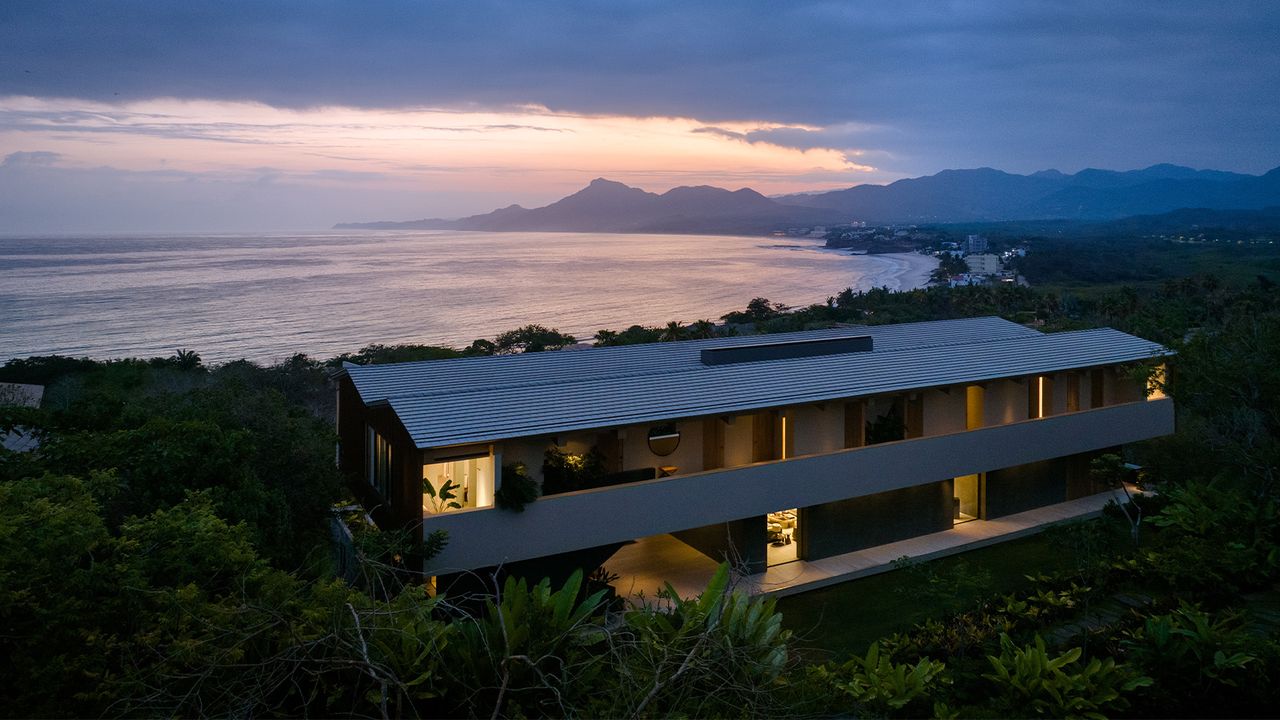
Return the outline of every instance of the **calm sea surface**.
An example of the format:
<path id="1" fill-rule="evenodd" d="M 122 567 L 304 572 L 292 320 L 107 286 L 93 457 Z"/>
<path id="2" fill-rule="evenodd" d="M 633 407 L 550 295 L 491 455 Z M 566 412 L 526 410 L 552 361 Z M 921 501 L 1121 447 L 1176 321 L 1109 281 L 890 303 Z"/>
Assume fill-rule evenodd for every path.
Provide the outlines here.
<path id="1" fill-rule="evenodd" d="M 242 358 L 271 362 L 301 351 L 323 359 L 373 342 L 463 345 L 527 323 L 543 323 L 587 340 L 598 329 L 719 317 L 758 296 L 795 305 L 819 302 L 843 288 L 910 287 L 920 285 L 935 261 L 919 255 L 854 256 L 821 248 L 821 241 L 711 236 L 524 233 L 404 232 L 348 234 L 333 233 L 159 237 L 0 237 L 0 359 L 52 353 L 106 357 L 171 355 L 178 347 L 197 350 L 208 362 Z"/>

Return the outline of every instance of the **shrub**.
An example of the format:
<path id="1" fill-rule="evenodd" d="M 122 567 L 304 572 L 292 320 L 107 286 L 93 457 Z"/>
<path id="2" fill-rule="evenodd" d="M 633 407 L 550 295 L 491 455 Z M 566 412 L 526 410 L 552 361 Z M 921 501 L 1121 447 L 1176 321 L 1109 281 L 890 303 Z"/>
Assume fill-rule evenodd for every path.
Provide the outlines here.
<path id="1" fill-rule="evenodd" d="M 1149 617 L 1121 643 L 1127 657 L 1156 680 L 1151 693 L 1159 704 L 1167 706 L 1170 699 L 1176 699 L 1179 706 L 1191 714 L 1252 714 L 1247 696 L 1257 687 L 1269 685 L 1259 659 L 1249 651 L 1258 642 L 1245 630 L 1240 613 L 1224 613 L 1215 617 L 1184 601 L 1174 612 Z M 1232 710 L 1221 705 L 1228 698 L 1237 703 L 1243 703 Z"/>
<path id="2" fill-rule="evenodd" d="M 596 487 L 605 475 L 604 459 L 597 449 L 593 448 L 585 454 L 574 454 L 564 452 L 555 447 L 551 447 L 545 452 L 542 470 L 543 479 L 542 488 L 542 495 L 551 495 Z"/>
<path id="3" fill-rule="evenodd" d="M 946 664 L 927 658 L 921 658 L 914 665 L 909 663 L 894 663 L 888 653 L 882 653 L 880 643 L 872 643 L 864 657 L 856 657 L 837 667 L 819 666 L 812 669 L 815 677 L 857 705 L 880 715 L 905 714 L 919 717 L 919 706 L 936 692 L 936 686 L 946 680 L 942 675 Z M 909 706 L 916 709 L 908 711 Z"/>
<path id="4" fill-rule="evenodd" d="M 527 469 L 524 463 L 519 462 L 502 466 L 501 484 L 495 494 L 495 504 L 500 508 L 521 513 L 527 504 L 536 500 L 539 495 L 538 483 L 532 478 L 528 476 Z"/>
<path id="5" fill-rule="evenodd" d="M 1077 665 L 1082 654 L 1082 649 L 1077 647 L 1055 656 L 1051 656 L 1042 637 L 1036 636 L 1033 644 L 1019 647 L 1004 634 L 1001 638 L 1001 655 L 988 657 L 992 671 L 982 676 L 993 684 L 993 698 L 998 712 L 1010 716 L 1023 716 L 1031 712 L 1043 716 L 1105 718 L 1105 713 L 1129 707 L 1125 695 L 1140 687 L 1150 685 L 1152 680 L 1116 663 L 1113 658 L 1094 659 L 1082 666 Z"/>

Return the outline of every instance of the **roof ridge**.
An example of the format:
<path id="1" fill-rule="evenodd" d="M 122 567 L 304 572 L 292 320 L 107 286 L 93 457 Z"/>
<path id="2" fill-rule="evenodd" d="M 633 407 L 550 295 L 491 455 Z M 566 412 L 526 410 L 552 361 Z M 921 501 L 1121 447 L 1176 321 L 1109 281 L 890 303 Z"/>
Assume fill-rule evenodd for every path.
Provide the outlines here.
<path id="1" fill-rule="evenodd" d="M 968 339 L 962 341 L 942 342 L 905 346 L 871 351 L 883 355 L 947 347 L 954 347 L 1014 340 L 1028 340 L 1045 337 L 1049 334 L 1032 330 L 1034 334 L 1022 334 Z M 715 366 L 700 366 L 686 369 L 657 368 L 602 375 L 594 379 L 610 379 L 639 378 L 660 375 L 684 376 L 690 373 L 703 371 Z M 436 390 L 425 390 L 383 395 L 377 399 L 389 402 L 394 399 L 411 399 L 458 395 L 456 390 L 443 388 Z M 531 389 L 566 384 L 565 378 L 553 378 L 518 383 L 504 384 L 501 389 L 508 390 Z M 849 353 L 840 353 L 831 355 L 784 359 L 762 360 L 734 363 L 734 368 L 768 363 L 813 361 Z M 572 383 L 588 381 L 584 380 L 569 380 Z M 1020 329 L 1031 330 L 1022 325 L 1017 325 Z M 472 392 L 485 392 L 485 390 L 477 390 Z"/>
<path id="2" fill-rule="evenodd" d="M 863 329 L 874 326 L 863 325 L 845 325 L 794 331 L 783 333 L 756 333 L 748 335 L 732 335 L 707 338 L 693 338 L 674 341 L 658 341 L 620 345 L 589 346 L 581 350 L 606 354 L 612 352 L 632 352 L 640 348 L 685 348 L 695 344 L 782 336 L 806 333 L 832 332 L 842 330 Z M 353 364 L 353 367 L 365 371 L 385 371 L 394 368 L 403 369 L 423 367 L 436 363 L 458 363 L 472 360 L 474 364 L 504 360 L 510 362 L 528 361 L 551 356 L 564 350 L 534 353 L 520 353 L 468 356 L 376 364 Z M 922 321 L 917 323 L 899 323 L 895 325 L 925 324 L 938 321 Z"/>
<path id="3" fill-rule="evenodd" d="M 583 349 L 594 352 L 625 351 L 648 347 L 688 347 L 694 344 L 701 343 L 784 336 L 789 335 L 845 330 L 864 330 L 893 327 L 897 328 L 989 320 L 995 320 L 1028 330 L 1032 329 L 998 315 L 982 315 L 971 317 L 925 320 L 877 325 L 863 323 L 849 324 L 839 324 L 831 327 L 792 331 L 781 333 L 762 333 L 681 340 L 676 342 L 664 341 L 608 346 L 592 346 Z M 351 364 L 354 370 L 379 372 L 396 368 L 424 367 L 436 363 L 456 363 L 470 361 L 493 361 L 499 359 L 508 359 L 515 361 L 546 355 L 542 353 L 516 353 L 505 355 L 489 355 L 409 361 L 397 363 L 369 364 Z"/>

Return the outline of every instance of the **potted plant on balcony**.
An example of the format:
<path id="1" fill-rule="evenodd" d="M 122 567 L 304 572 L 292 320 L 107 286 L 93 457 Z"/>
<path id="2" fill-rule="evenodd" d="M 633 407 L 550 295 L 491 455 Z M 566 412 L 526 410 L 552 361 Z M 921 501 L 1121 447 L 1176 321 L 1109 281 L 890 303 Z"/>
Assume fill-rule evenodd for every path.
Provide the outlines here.
<path id="1" fill-rule="evenodd" d="M 424 496 L 430 499 L 432 512 L 439 513 L 454 509 L 461 509 L 462 505 L 456 500 L 457 496 L 456 491 L 462 487 L 450 478 L 445 478 L 438 490 L 430 480 L 424 478 L 422 484 Z"/>

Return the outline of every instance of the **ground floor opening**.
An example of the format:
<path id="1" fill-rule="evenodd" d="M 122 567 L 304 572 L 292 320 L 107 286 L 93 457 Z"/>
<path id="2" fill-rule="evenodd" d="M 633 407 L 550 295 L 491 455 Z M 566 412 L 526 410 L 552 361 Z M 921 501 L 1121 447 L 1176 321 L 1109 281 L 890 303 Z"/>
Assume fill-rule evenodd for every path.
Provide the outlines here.
<path id="1" fill-rule="evenodd" d="M 994 542 L 1010 534 L 1030 532 L 1038 526 L 1097 512 L 1120 491 L 1099 487 L 1091 478 L 1089 463 L 1097 453 L 1067 457 L 949 479 L 807 507 L 784 509 L 757 516 L 641 539 L 623 546 L 606 563 L 607 570 L 624 578 L 618 589 L 623 595 L 632 587 L 654 591 L 668 577 L 678 589 L 697 591 L 721 561 L 728 561 L 743 581 L 758 592 L 790 591 L 816 582 L 823 583 L 890 564 L 901 557 L 951 551 L 968 544 Z M 689 581 L 683 588 L 676 581 Z"/>
<path id="2" fill-rule="evenodd" d="M 958 524 L 981 519 L 981 493 L 984 482 L 984 473 L 961 476 L 953 479 L 953 523 Z"/>
<path id="3" fill-rule="evenodd" d="M 799 560 L 799 511 L 795 508 L 769 513 L 766 519 L 767 565 L 771 567 Z"/>
<path id="4" fill-rule="evenodd" d="M 892 570 L 895 561 L 905 556 L 918 560 L 941 557 L 1033 534 L 1057 523 L 1098 516 L 1110 501 L 1125 502 L 1124 491 L 1120 488 L 1012 514 L 991 520 L 961 523 L 941 531 L 894 541 L 812 561 L 803 559 L 766 567 L 755 573 L 735 572 L 736 586 L 749 592 L 788 595 Z M 716 570 L 719 562 L 670 533 L 642 538 L 624 545 L 604 563 L 608 571 L 618 576 L 612 583 L 621 597 L 652 599 L 669 582 L 681 597 L 694 597 L 702 591 Z"/>

